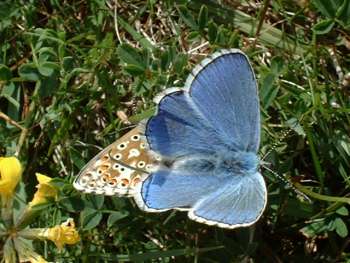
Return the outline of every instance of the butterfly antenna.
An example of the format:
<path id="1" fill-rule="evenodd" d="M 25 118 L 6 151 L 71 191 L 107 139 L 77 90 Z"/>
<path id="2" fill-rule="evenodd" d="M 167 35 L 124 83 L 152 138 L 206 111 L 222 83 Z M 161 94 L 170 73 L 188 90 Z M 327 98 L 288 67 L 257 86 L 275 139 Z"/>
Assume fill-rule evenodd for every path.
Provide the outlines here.
<path id="1" fill-rule="evenodd" d="M 277 178 L 281 180 L 283 182 L 289 187 L 300 197 L 304 200 L 306 200 L 310 203 L 312 202 L 310 198 L 305 194 L 298 189 L 288 180 L 284 177 L 280 175 L 265 165 L 263 164 L 262 166 L 271 173 Z"/>
<path id="2" fill-rule="evenodd" d="M 288 130 L 283 132 L 281 137 L 276 141 L 278 142 L 273 143 L 269 151 L 263 156 L 261 160 L 263 161 L 264 160 L 270 155 L 272 151 L 274 151 L 279 144 L 291 133 L 293 129 L 297 128 L 298 124 L 302 122 L 305 116 L 303 115 L 302 115 L 299 120 L 296 120 L 291 123 L 289 128 Z"/>
<path id="3" fill-rule="evenodd" d="M 278 139 L 278 141 L 273 143 L 271 147 L 268 151 L 261 159 L 261 161 L 264 161 L 272 152 L 273 151 L 278 147 L 276 146 L 279 146 L 286 137 L 291 133 L 292 129 L 288 129 L 288 130 L 283 132 L 281 138 Z"/>

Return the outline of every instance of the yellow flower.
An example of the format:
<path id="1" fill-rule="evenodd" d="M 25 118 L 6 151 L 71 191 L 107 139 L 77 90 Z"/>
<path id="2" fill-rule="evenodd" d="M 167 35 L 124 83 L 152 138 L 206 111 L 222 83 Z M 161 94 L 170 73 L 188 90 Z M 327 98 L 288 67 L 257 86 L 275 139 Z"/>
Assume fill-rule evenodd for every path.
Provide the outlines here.
<path id="1" fill-rule="evenodd" d="M 36 193 L 34 195 L 33 200 L 29 203 L 29 207 L 32 207 L 39 204 L 43 204 L 48 202 L 50 198 L 54 198 L 57 199 L 57 190 L 54 186 L 50 185 L 51 178 L 45 175 L 36 172 L 36 176 L 39 183 L 36 187 L 37 189 Z"/>
<path id="2" fill-rule="evenodd" d="M 0 193 L 3 198 L 7 198 L 13 195 L 13 193 L 17 185 L 21 178 L 22 170 L 22 169 L 21 165 L 19 161 L 16 157 L 0 157 Z"/>
<path id="3" fill-rule="evenodd" d="M 60 225 L 58 225 L 54 227 L 46 229 L 39 234 L 39 237 L 47 239 L 53 241 L 57 247 L 61 250 L 65 244 L 73 245 L 80 241 L 80 237 L 78 232 L 75 228 L 75 224 L 72 218 L 69 218 L 68 220 Z"/>

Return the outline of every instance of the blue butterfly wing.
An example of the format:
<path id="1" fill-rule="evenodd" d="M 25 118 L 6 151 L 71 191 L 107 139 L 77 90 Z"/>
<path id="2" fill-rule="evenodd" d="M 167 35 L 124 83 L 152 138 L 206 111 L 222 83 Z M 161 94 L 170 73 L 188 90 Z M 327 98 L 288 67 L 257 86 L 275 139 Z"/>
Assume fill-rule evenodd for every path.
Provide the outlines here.
<path id="1" fill-rule="evenodd" d="M 208 58 L 202 62 L 204 66 L 202 70 L 199 66 L 199 72 L 193 77 L 189 77 L 186 84 L 190 87 L 190 91 L 192 99 L 197 108 L 205 117 L 217 131 L 222 141 L 231 148 L 234 147 L 234 150 L 257 152 L 259 146 L 260 134 L 260 120 L 259 101 L 257 93 L 257 86 L 254 74 L 247 57 L 242 52 L 238 52 L 222 51 L 224 52 L 214 54 L 214 58 Z"/>
<path id="2" fill-rule="evenodd" d="M 140 195 L 136 198 L 136 202 L 142 210 L 149 211 L 162 211 L 177 208 L 188 210 L 195 205 L 198 201 L 206 196 L 210 192 L 215 191 L 222 186 L 223 182 L 226 180 L 217 176 L 209 175 L 204 173 L 200 173 L 196 171 L 188 172 L 190 171 L 181 171 L 177 170 L 161 169 L 151 174 L 142 185 L 140 191 Z"/>
<path id="3" fill-rule="evenodd" d="M 167 157 L 174 158 L 181 156 L 194 154 L 200 152 L 211 153 L 215 150 L 224 150 L 228 148 L 237 151 L 250 151 L 257 152 L 260 138 L 260 126 L 259 105 L 256 82 L 252 69 L 246 56 L 240 52 L 234 52 L 225 50 L 214 54 L 212 58 L 208 58 L 196 67 L 186 82 L 187 90 L 174 92 L 164 96 L 159 103 L 157 115 L 153 116 L 147 123 L 145 133 L 151 149 Z"/>
<path id="4" fill-rule="evenodd" d="M 147 123 L 145 133 L 146 136 L 151 149 L 166 157 L 171 158 L 199 153 L 213 153 L 213 150 L 210 144 L 208 144 L 208 138 L 210 138 L 211 142 L 220 145 L 220 140 L 217 135 L 215 128 L 210 125 L 202 114 L 196 110 L 191 98 L 188 93 L 182 90 L 165 95 L 159 103 L 157 115 L 151 117 Z"/>
<path id="5" fill-rule="evenodd" d="M 235 175 L 230 178 L 230 181 L 222 185 L 215 191 L 207 195 L 196 203 L 193 208 L 189 212 L 189 218 L 199 222 L 211 225 L 216 225 L 227 228 L 234 228 L 248 226 L 256 222 L 261 216 L 266 204 L 266 197 L 267 191 L 263 177 L 258 173 L 247 175 Z"/>

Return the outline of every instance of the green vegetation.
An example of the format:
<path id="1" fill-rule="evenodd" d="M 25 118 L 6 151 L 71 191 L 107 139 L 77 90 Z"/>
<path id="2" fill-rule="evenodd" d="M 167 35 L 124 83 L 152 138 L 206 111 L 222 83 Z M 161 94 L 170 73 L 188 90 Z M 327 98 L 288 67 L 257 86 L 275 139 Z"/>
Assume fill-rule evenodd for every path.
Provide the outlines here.
<path id="1" fill-rule="evenodd" d="M 52 182 L 59 190 L 58 197 L 43 206 L 39 206 L 37 220 L 31 222 L 30 228 L 53 227 L 73 217 L 80 234 L 81 242 L 59 251 L 51 241 L 34 241 L 28 244 L 49 261 L 62 262 L 278 262 L 350 262 L 349 238 L 350 132 L 350 55 L 350 0 L 243 1 L 185 0 L 112 1 L 2 0 L 0 4 L 0 156 L 17 155 L 24 168 L 23 183 L 18 189 L 15 199 L 18 209 L 33 198 L 36 182 L 35 173 L 39 172 L 55 178 Z M 140 211 L 130 199 L 79 194 L 73 189 L 72 182 L 79 171 L 99 150 L 126 132 L 129 126 L 118 117 L 117 112 L 124 112 L 132 124 L 152 115 L 154 110 L 153 97 L 163 89 L 174 86 L 181 87 L 194 65 L 207 55 L 221 48 L 240 48 L 249 56 L 258 79 L 262 114 L 261 156 L 272 150 L 265 160 L 273 171 L 285 177 L 310 198 L 311 202 L 303 200 L 284 182 L 262 167 L 269 191 L 267 208 L 259 222 L 253 228 L 226 230 L 191 222 L 184 213 L 175 211 L 156 214 L 147 214 Z M 0 226 L 0 251 L 5 241 L 5 234 Z"/>

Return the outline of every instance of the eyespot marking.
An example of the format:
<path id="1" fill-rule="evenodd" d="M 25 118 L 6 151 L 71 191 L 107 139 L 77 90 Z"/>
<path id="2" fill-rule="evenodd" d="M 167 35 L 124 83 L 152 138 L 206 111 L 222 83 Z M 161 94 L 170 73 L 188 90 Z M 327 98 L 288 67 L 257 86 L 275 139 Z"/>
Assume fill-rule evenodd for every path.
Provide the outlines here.
<path id="1" fill-rule="evenodd" d="M 134 187 L 141 182 L 141 180 L 140 176 L 135 177 L 132 181 L 132 186 Z"/>
<path id="2" fill-rule="evenodd" d="M 138 168 L 142 168 L 145 167 L 146 163 L 143 161 L 139 161 L 137 165 Z"/>
<path id="3" fill-rule="evenodd" d="M 129 143 L 129 141 L 124 142 L 120 143 L 117 147 L 118 150 L 124 150 L 127 146 Z"/>
<path id="4" fill-rule="evenodd" d="M 109 180 L 108 184 L 111 186 L 115 186 L 117 184 L 117 180 L 116 179 L 113 179 Z"/>
<path id="5" fill-rule="evenodd" d="M 138 135 L 133 135 L 131 138 L 132 141 L 139 141 L 140 140 L 140 136 Z"/>
<path id="6" fill-rule="evenodd" d="M 104 162 L 109 160 L 109 156 L 106 154 L 107 155 L 103 155 L 101 158 L 102 162 L 103 160 Z"/>
<path id="7" fill-rule="evenodd" d="M 125 179 L 122 179 L 120 183 L 120 187 L 125 188 L 129 186 L 129 184 L 130 184 L 128 179 L 124 178 Z"/>
<path id="8" fill-rule="evenodd" d="M 117 153 L 114 155 L 114 159 L 118 160 L 122 159 L 122 154 L 121 153 Z"/>
<path id="9" fill-rule="evenodd" d="M 88 185 L 90 188 L 94 188 L 96 184 L 95 180 L 91 180 Z"/>

